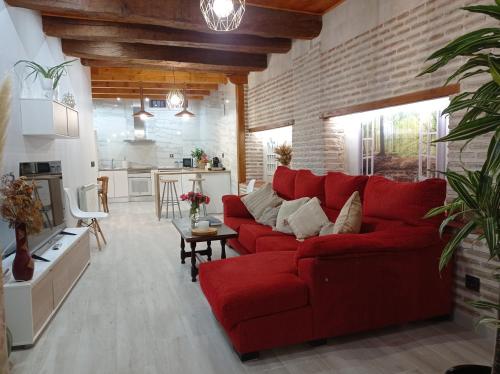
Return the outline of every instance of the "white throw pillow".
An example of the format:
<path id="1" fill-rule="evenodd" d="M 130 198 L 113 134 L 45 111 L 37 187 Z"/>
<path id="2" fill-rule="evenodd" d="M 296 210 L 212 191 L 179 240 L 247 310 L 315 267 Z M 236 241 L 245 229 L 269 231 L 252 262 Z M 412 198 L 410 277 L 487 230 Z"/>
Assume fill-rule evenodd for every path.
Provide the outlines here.
<path id="1" fill-rule="evenodd" d="M 283 232 L 287 234 L 292 234 L 293 232 L 286 221 L 286 219 L 309 201 L 310 201 L 310 197 L 305 197 L 295 200 L 287 201 L 283 201 L 283 202 L 278 213 L 275 231 Z"/>
<path id="2" fill-rule="evenodd" d="M 297 239 L 304 239 L 318 235 L 322 227 L 329 222 L 328 218 L 321 207 L 321 204 L 319 199 L 315 197 L 300 208 L 287 219 L 287 221 Z"/>
<path id="3" fill-rule="evenodd" d="M 274 191 L 271 184 L 266 184 L 261 188 L 241 198 L 242 201 L 252 216 L 257 220 L 260 218 L 266 209 L 266 208 L 279 206 L 283 201 Z"/>

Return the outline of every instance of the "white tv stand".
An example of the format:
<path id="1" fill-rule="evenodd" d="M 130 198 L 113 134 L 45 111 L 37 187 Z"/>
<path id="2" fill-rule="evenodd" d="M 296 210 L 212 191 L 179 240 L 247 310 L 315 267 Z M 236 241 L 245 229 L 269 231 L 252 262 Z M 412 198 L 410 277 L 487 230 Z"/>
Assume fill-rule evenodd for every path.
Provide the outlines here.
<path id="1" fill-rule="evenodd" d="M 51 246 L 43 252 L 38 250 L 36 254 L 50 261 L 46 262 L 35 260 L 35 272 L 32 280 L 27 282 L 16 282 L 13 278 L 10 270 L 10 279 L 4 281 L 4 289 L 6 320 L 7 327 L 11 330 L 13 337 L 13 347 L 27 348 L 33 345 L 79 279 L 90 263 L 89 232 L 87 228 L 68 228 L 63 230 L 77 235 L 64 235 L 56 242 L 60 244 L 60 249 L 54 251 Z M 14 254 L 2 261 L 4 271 L 11 268 Z"/>

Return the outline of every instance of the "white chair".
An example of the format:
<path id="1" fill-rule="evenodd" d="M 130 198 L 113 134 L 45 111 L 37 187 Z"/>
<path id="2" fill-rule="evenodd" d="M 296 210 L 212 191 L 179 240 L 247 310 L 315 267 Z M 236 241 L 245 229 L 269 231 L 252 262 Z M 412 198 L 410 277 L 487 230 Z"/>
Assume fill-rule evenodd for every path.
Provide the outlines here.
<path id="1" fill-rule="evenodd" d="M 246 193 L 248 194 L 254 191 L 256 180 L 257 179 L 251 179 L 248 183 L 246 189 Z"/>
<path id="2" fill-rule="evenodd" d="M 78 219 L 77 227 L 81 227 L 84 226 L 89 228 L 91 232 L 95 235 L 97 242 L 99 250 L 101 250 L 101 245 L 99 235 L 100 234 L 105 245 L 107 242 L 105 238 L 98 222 L 98 219 L 103 219 L 108 217 L 108 213 L 102 212 L 85 212 L 80 210 L 72 193 L 69 188 L 64 188 L 65 192 L 69 205 L 70 212 L 73 218 Z"/>

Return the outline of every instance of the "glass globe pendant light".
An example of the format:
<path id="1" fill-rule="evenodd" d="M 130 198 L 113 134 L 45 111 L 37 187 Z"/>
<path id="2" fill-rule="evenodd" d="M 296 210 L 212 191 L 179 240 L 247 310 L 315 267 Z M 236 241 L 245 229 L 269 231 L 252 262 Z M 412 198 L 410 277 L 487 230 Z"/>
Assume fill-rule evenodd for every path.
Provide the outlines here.
<path id="1" fill-rule="evenodd" d="M 245 12 L 245 0 L 200 0 L 200 9 L 207 24 L 210 29 L 216 31 L 231 31 L 238 28 Z"/>
<path id="2" fill-rule="evenodd" d="M 184 90 L 184 95 L 183 110 L 175 115 L 177 117 L 183 118 L 187 119 L 195 117 L 195 114 L 189 111 L 188 108 L 188 100 Z"/>
<path id="3" fill-rule="evenodd" d="M 175 69 L 173 70 L 174 80 L 174 89 L 170 90 L 166 98 L 166 103 L 168 108 L 171 109 L 179 109 L 183 108 L 185 97 L 182 91 L 178 89 L 177 89 L 176 85 L 175 76 Z"/>

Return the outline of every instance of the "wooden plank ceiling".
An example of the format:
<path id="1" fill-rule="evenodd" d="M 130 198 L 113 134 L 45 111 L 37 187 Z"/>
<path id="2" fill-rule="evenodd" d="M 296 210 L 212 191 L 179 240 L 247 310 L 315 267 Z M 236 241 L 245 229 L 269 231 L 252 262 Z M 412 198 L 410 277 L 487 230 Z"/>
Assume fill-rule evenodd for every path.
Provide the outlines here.
<path id="1" fill-rule="evenodd" d="M 172 87 L 186 89 L 190 98 L 199 99 L 208 95 L 220 84 L 224 84 L 229 80 L 236 83 L 245 82 L 249 72 L 266 70 L 268 53 L 286 53 L 291 49 L 292 39 L 311 39 L 319 35 L 322 27 L 322 14 L 343 0 L 294 1 L 290 0 L 248 0 L 243 21 L 237 30 L 227 33 L 217 33 L 209 30 L 201 14 L 199 0 L 5 0 L 10 5 L 41 11 L 44 31 L 49 36 L 61 38 L 63 51 L 66 55 L 80 58 L 84 65 L 91 67 L 93 97 L 97 99 L 122 98 L 139 98 L 139 86 L 144 86 L 144 94 L 151 98 L 164 97 Z"/>

